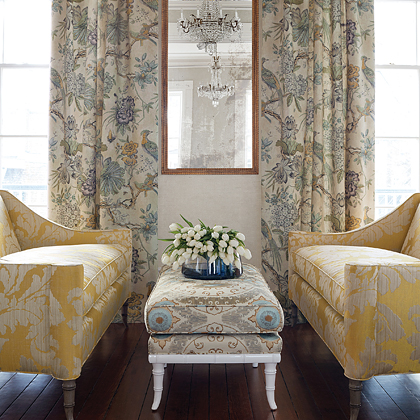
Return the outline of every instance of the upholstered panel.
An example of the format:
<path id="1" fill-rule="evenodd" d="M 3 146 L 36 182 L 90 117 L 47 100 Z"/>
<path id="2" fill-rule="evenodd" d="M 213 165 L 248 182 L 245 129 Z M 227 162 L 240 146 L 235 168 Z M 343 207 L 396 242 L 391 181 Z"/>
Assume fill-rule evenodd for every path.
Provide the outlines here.
<path id="1" fill-rule="evenodd" d="M 396 252 L 400 252 L 402 247 L 415 212 L 420 201 L 420 194 L 418 193 L 413 195 L 389 214 L 361 228 L 352 231 L 341 233 L 300 232 L 289 232 L 289 254 L 299 248 L 315 245 L 329 245 L 366 246 L 391 250 Z"/>
<path id="2" fill-rule="evenodd" d="M 128 248 L 132 247 L 132 234 L 130 229 L 90 230 L 76 230 L 67 228 L 44 218 L 31 210 L 24 204 L 7 191 L 0 190 L 0 194 L 5 202 L 18 241 L 22 250 L 46 246 L 86 244 L 118 244 L 123 245 Z"/>
<path id="3" fill-rule="evenodd" d="M 376 375 L 385 374 L 420 372 L 420 306 L 418 298 L 420 294 L 420 262 L 415 264 L 390 265 L 386 266 L 362 264 L 347 265 L 345 269 L 344 298 L 344 330 L 339 321 L 341 317 L 316 290 L 297 274 L 291 274 L 289 281 L 289 295 L 324 341 L 328 345 L 344 368 L 345 375 L 351 379 L 366 380 Z"/>
<path id="4" fill-rule="evenodd" d="M 1 196 L 0 197 L 0 257 L 16 252 L 22 250 L 15 234 L 6 206 Z"/>
<path id="5" fill-rule="evenodd" d="M 234 335 L 222 334 L 152 334 L 149 339 L 148 346 L 149 354 L 209 354 L 213 353 L 222 354 L 249 354 L 272 353 L 280 353 L 282 348 L 282 340 L 278 333 L 268 333 L 266 334 L 236 334 Z"/>
<path id="6" fill-rule="evenodd" d="M 343 316 L 345 311 L 344 304 L 344 270 L 346 264 L 368 264 L 388 265 L 410 263 L 420 263 L 416 258 L 399 253 L 382 249 L 367 247 L 348 246 L 338 245 L 322 245 L 318 246 L 311 246 L 298 249 L 291 252 L 290 257 L 291 270 L 297 273 L 303 278 L 338 312 Z"/>
<path id="7" fill-rule="evenodd" d="M 22 264 L 18 265 L 8 264 L 0 264 L 0 370 L 5 371 L 39 372 L 51 374 L 60 379 L 71 379 L 74 370 L 80 369 L 81 357 L 82 326 L 83 306 L 82 301 L 83 279 L 83 265 L 61 266 Z"/>
<path id="8" fill-rule="evenodd" d="M 334 310 L 331 306 L 319 293 L 297 274 L 293 274 L 289 279 L 289 297 L 299 308 L 310 324 L 326 344 L 343 367 L 346 353 L 344 345 L 344 317 Z"/>
<path id="9" fill-rule="evenodd" d="M 265 333 L 281 331 L 284 321 L 282 308 L 274 295 L 269 289 L 260 272 L 254 267 L 248 264 L 244 264 L 244 273 L 239 279 L 204 281 L 184 278 L 179 270 L 169 269 L 160 276 L 146 305 L 145 312 L 146 327 L 150 333 L 169 334 L 195 333 L 200 334 L 212 333 L 216 334 L 255 333 Z"/>
<path id="10" fill-rule="evenodd" d="M 414 215 L 412 220 L 406 237 L 401 251 L 403 253 L 420 259 L 420 205 L 419 205 Z"/>
<path id="11" fill-rule="evenodd" d="M 83 317 L 82 300 L 83 266 L 13 265 L 0 264 L 0 370 L 50 374 L 58 379 L 76 379 L 80 374 L 82 365 L 130 293 L 130 273 L 129 269 L 104 292 L 87 315 Z"/>
<path id="12" fill-rule="evenodd" d="M 6 256 L 0 259 L 0 263 L 21 264 L 35 264 L 39 261 L 46 265 L 61 265 L 65 261 L 66 265 L 76 265 L 83 264 L 84 271 L 83 292 L 83 314 L 86 314 L 101 295 L 118 277 L 130 267 L 132 250 L 118 244 L 107 245 L 103 244 L 82 244 L 84 245 L 58 246 L 54 246 L 30 249 L 17 253 Z"/>
<path id="13" fill-rule="evenodd" d="M 121 275 L 101 296 L 95 303 L 88 313 L 83 318 L 82 358 L 83 363 L 85 362 L 96 345 L 114 318 L 116 314 L 123 304 L 129 298 L 131 287 L 131 267 L 126 272 Z M 122 329 L 125 326 L 121 325 Z"/>

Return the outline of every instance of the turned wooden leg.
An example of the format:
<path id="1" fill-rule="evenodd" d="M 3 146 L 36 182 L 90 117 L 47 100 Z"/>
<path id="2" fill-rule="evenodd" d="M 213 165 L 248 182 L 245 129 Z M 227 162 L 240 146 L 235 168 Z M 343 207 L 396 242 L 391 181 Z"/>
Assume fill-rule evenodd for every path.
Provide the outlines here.
<path id="1" fill-rule="evenodd" d="M 164 366 L 164 364 L 162 363 L 153 363 L 153 369 L 152 369 L 154 385 L 153 387 L 154 391 L 154 399 L 152 405 L 152 410 L 157 410 L 159 406 L 161 400 L 163 389 Z"/>
<path id="2" fill-rule="evenodd" d="M 68 420 L 73 420 L 73 411 L 75 403 L 75 397 L 76 381 L 74 380 L 69 380 L 67 381 L 62 381 L 62 385 L 64 402 L 64 407 L 66 418 Z"/>
<path id="3" fill-rule="evenodd" d="M 358 416 L 359 410 L 361 406 L 361 393 L 363 386 L 362 381 L 355 380 L 349 379 L 350 401 L 350 420 L 356 420 Z"/>
<path id="4" fill-rule="evenodd" d="M 291 311 L 292 309 L 291 317 L 291 325 L 292 327 L 296 325 L 297 321 L 298 313 L 298 309 L 294 302 L 291 302 Z"/>
<path id="5" fill-rule="evenodd" d="M 126 329 L 127 328 L 128 328 L 127 318 L 128 308 L 128 300 L 126 300 L 121 309 L 121 311 L 122 321 Z"/>
<path id="6" fill-rule="evenodd" d="M 276 410 L 277 406 L 275 402 L 275 387 L 276 367 L 276 363 L 265 363 L 265 369 L 266 391 L 267 399 L 271 410 Z"/>

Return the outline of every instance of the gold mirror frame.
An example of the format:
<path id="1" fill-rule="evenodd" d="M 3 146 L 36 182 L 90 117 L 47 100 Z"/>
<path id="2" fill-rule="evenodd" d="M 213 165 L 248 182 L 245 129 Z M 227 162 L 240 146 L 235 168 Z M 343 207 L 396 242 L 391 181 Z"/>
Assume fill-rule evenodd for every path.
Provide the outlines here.
<path id="1" fill-rule="evenodd" d="M 175 175 L 198 174 L 204 175 L 217 174 L 230 174 L 234 175 L 247 174 L 259 174 L 259 0 L 252 0 L 252 168 L 180 168 L 172 169 L 168 168 L 168 120 L 167 116 L 168 102 L 168 4 L 169 0 L 162 1 L 161 18 L 161 73 L 160 77 L 161 89 L 161 99 L 160 103 L 161 109 L 161 173 L 165 175 Z"/>

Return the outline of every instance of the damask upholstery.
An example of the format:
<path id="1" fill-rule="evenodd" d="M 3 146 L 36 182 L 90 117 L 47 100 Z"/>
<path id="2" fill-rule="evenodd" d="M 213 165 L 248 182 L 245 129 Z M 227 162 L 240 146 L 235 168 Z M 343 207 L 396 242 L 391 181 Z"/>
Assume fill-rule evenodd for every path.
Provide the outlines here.
<path id="1" fill-rule="evenodd" d="M 345 233 L 331 234 L 291 232 L 289 236 L 290 269 L 289 274 L 289 296 L 330 349 L 343 367 L 345 375 L 352 381 L 364 381 L 376 375 L 415 372 L 420 372 L 420 261 L 417 251 L 420 240 L 420 194 L 415 194 L 390 214 L 362 228 Z M 356 419 L 358 409 L 354 408 L 351 419 Z"/>
<path id="2" fill-rule="evenodd" d="M 132 245 L 130 229 L 79 231 L 66 228 L 45 219 L 33 212 L 8 192 L 0 190 L 0 244 L 5 253 L 0 259 L 0 370 L 49 374 L 58 379 L 71 382 L 80 375 L 82 366 L 113 319 L 130 294 Z"/>
<path id="3" fill-rule="evenodd" d="M 13 228 L 6 206 L 1 196 L 0 197 L 0 257 L 16 252 L 20 251 L 21 249 Z"/>
<path id="4" fill-rule="evenodd" d="M 420 259 L 420 206 L 418 206 L 416 211 L 411 222 L 410 227 L 404 241 L 401 252 L 403 253 Z"/>

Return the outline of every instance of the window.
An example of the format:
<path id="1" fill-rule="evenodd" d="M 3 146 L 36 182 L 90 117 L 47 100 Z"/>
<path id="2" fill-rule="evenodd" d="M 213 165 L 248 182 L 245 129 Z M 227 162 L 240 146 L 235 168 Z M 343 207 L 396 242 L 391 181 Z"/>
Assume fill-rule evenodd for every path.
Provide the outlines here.
<path id="1" fill-rule="evenodd" d="M 234 91 L 235 99 L 235 146 L 234 155 L 235 163 L 234 167 L 252 168 L 252 119 L 246 117 L 252 115 L 252 85 L 251 80 L 245 79 L 247 80 L 235 80 L 235 87 Z"/>
<path id="2" fill-rule="evenodd" d="M 51 0 L 0 0 L 0 188 L 8 190 L 34 210 L 46 217 L 47 211 L 48 134 L 48 107 L 49 81 Z"/>
<path id="3" fill-rule="evenodd" d="M 168 115 L 168 168 L 173 169 L 183 167 L 190 164 L 191 148 L 192 108 L 193 81 L 168 81 L 168 105 L 171 111 Z"/>
<path id="4" fill-rule="evenodd" d="M 420 152 L 419 148 L 420 126 L 419 112 L 420 108 L 420 0 L 375 0 L 375 23 L 376 99 L 375 103 L 376 111 L 376 135 L 375 158 L 376 165 L 375 192 L 376 218 L 381 217 L 400 204 L 413 193 L 419 191 L 419 175 Z"/>

